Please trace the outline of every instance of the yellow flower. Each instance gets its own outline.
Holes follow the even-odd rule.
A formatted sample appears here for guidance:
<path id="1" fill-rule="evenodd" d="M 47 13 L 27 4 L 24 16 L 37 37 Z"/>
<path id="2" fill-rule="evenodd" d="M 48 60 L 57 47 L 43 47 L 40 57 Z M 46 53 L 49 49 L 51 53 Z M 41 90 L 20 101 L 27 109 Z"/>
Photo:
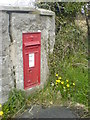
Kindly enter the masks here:
<path id="1" fill-rule="evenodd" d="M 67 87 L 69 87 L 69 84 L 67 84 Z"/>
<path id="2" fill-rule="evenodd" d="M 61 79 L 61 77 L 57 78 L 60 79 Z"/>
<path id="3" fill-rule="evenodd" d="M 0 116 L 4 115 L 3 114 L 3 111 L 0 111 Z"/>
<path id="4" fill-rule="evenodd" d="M 2 107 L 1 103 L 0 106 L 1 107 Z"/>
<path id="5" fill-rule="evenodd" d="M 58 77 L 58 74 L 55 75 Z"/>
<path id="6" fill-rule="evenodd" d="M 73 86 L 75 86 L 75 83 L 73 83 Z"/>
<path id="7" fill-rule="evenodd" d="M 62 84 L 64 84 L 63 80 L 61 83 Z"/>
<path id="8" fill-rule="evenodd" d="M 56 80 L 57 83 L 60 83 L 60 80 Z"/>
<path id="9" fill-rule="evenodd" d="M 69 82 L 69 80 L 66 80 L 66 82 Z"/>

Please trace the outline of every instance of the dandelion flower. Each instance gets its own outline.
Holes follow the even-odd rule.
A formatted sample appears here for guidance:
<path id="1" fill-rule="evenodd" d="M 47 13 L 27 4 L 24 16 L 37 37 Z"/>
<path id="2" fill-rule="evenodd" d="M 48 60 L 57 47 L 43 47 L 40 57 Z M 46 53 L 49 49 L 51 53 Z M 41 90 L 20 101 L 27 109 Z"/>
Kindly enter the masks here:
<path id="1" fill-rule="evenodd" d="M 61 84 L 63 85 L 64 83 L 62 80 Z"/>
<path id="2" fill-rule="evenodd" d="M 1 103 L 0 106 L 1 107 L 2 107 Z"/>
<path id="3" fill-rule="evenodd" d="M 0 111 L 0 116 L 4 115 L 3 114 L 3 111 Z"/>
<path id="4" fill-rule="evenodd" d="M 75 83 L 73 83 L 73 86 L 75 86 Z"/>
<path id="5" fill-rule="evenodd" d="M 67 84 L 67 87 L 69 87 L 69 84 Z"/>
<path id="6" fill-rule="evenodd" d="M 55 75 L 58 77 L 58 74 Z"/>
<path id="7" fill-rule="evenodd" d="M 60 83 L 60 80 L 56 80 L 57 83 Z"/>
<path id="8" fill-rule="evenodd" d="M 61 77 L 57 78 L 60 79 L 61 79 Z"/>
<path id="9" fill-rule="evenodd" d="M 69 80 L 66 80 L 66 82 L 69 82 Z"/>

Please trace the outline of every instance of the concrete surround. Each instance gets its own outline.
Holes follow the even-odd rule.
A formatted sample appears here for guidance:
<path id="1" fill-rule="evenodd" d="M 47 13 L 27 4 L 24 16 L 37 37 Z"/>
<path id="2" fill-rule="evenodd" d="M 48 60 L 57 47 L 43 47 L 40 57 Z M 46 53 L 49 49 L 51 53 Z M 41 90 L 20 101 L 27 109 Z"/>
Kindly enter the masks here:
<path id="1" fill-rule="evenodd" d="M 0 8 L 0 103 L 2 103 L 2 104 L 6 102 L 8 98 L 8 95 L 9 91 L 15 87 L 18 89 L 24 89 L 23 70 L 23 65 L 22 46 L 22 33 L 31 32 L 36 32 L 41 31 L 41 84 L 38 86 L 29 89 L 26 91 L 32 91 L 36 89 L 41 87 L 42 88 L 46 81 L 48 77 L 49 72 L 48 63 L 48 55 L 49 51 L 51 54 L 53 51 L 55 40 L 55 16 L 54 12 L 48 10 L 40 9 L 35 9 L 27 7 L 17 7 L 3 6 L 1 7 Z"/>

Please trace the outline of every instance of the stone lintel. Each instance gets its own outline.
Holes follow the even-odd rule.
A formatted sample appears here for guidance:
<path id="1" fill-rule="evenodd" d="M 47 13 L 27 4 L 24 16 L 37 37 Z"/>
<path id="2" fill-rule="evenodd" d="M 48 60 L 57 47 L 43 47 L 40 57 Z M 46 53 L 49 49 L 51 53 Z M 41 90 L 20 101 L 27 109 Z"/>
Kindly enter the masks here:
<path id="1" fill-rule="evenodd" d="M 55 15 L 55 13 L 49 10 L 42 9 L 38 8 L 24 7 L 19 6 L 21 7 L 15 6 L 0 6 L 0 11 L 13 12 L 31 12 L 33 14 L 38 14 L 42 15 L 51 16 Z"/>

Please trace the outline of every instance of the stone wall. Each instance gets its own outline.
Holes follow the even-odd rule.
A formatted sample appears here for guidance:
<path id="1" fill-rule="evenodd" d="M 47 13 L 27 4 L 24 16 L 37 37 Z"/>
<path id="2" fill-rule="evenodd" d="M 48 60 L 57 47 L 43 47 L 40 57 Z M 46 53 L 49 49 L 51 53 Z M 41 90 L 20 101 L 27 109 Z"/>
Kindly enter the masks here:
<path id="1" fill-rule="evenodd" d="M 53 52 L 53 49 L 55 41 L 55 16 L 53 12 L 51 11 L 46 10 L 42 9 L 31 9 L 27 7 L 22 8 L 14 7 L 1 7 L 0 10 L 0 18 L 2 18 L 0 21 L 0 42 L 2 46 L 0 46 L 0 94 L 2 97 L 0 97 L 0 102 L 0 103 L 4 103 L 7 100 L 9 91 L 13 88 L 15 87 L 18 89 L 24 89 L 23 70 L 23 63 L 22 44 L 22 33 L 31 32 L 37 32 L 38 30 L 41 31 L 41 82 L 40 86 L 34 87 L 33 86 L 32 90 L 35 88 L 39 88 L 43 86 L 46 81 L 48 77 L 49 72 L 48 63 L 48 54 L 49 52 Z M 2 101 L 1 99 L 2 98 Z"/>

